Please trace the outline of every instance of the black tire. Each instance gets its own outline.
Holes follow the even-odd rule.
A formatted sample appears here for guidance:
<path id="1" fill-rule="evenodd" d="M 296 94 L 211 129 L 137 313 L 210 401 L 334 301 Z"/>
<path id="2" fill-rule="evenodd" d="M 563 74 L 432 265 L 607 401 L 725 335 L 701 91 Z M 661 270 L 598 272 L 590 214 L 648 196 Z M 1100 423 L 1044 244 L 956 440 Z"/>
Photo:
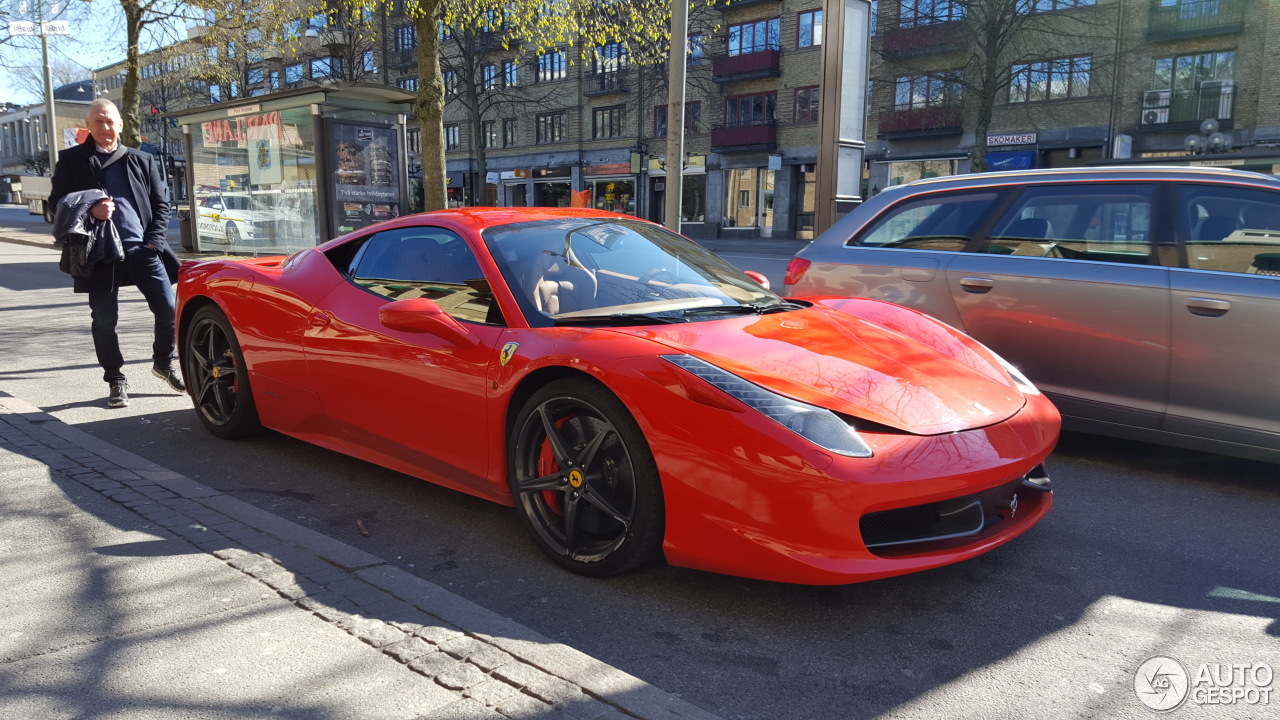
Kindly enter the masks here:
<path id="1" fill-rule="evenodd" d="M 224 314 L 216 306 L 207 305 L 196 312 L 185 335 L 184 372 L 187 388 L 201 422 L 209 432 L 221 438 L 232 439 L 251 435 L 261 430 L 242 354 L 233 329 Z"/>
<path id="2" fill-rule="evenodd" d="M 619 399 L 602 386 L 588 379 L 566 378 L 549 384 L 535 392 L 520 411 L 509 439 L 509 481 L 518 515 L 541 549 L 560 566 L 591 578 L 620 574 L 652 560 L 660 553 L 665 524 L 662 491 L 656 464 L 640 429 Z"/>
<path id="3" fill-rule="evenodd" d="M 237 226 L 233 223 L 228 223 L 225 232 L 227 243 L 233 247 L 241 243 L 242 239 L 242 236 Z"/>

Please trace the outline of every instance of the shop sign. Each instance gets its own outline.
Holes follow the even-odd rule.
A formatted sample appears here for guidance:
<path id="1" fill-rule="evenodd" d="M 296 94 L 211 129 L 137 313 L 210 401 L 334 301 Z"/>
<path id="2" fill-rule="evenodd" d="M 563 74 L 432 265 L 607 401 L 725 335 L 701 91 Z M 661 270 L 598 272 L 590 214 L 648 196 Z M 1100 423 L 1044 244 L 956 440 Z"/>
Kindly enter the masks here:
<path id="1" fill-rule="evenodd" d="M 568 166 L 558 166 L 560 167 L 538 168 L 533 171 L 533 177 L 536 179 L 559 178 L 566 178 L 571 177 L 571 168 Z"/>
<path id="2" fill-rule="evenodd" d="M 261 104 L 254 104 L 231 108 L 226 111 L 228 117 L 233 117 L 254 114 L 260 112 Z"/>
<path id="3" fill-rule="evenodd" d="M 988 153 L 987 158 L 987 171 L 1032 169 L 1035 165 L 1036 151 L 998 152 Z"/>
<path id="4" fill-rule="evenodd" d="M 1037 133 L 1023 133 L 1021 134 L 987 135 L 987 142 L 988 146 L 1002 146 L 1011 145 L 1034 144 L 1037 142 Z"/>
<path id="5" fill-rule="evenodd" d="M 631 172 L 629 163 L 615 163 L 613 164 L 605 164 L 589 166 L 584 167 L 583 173 L 586 175 L 625 175 Z"/>

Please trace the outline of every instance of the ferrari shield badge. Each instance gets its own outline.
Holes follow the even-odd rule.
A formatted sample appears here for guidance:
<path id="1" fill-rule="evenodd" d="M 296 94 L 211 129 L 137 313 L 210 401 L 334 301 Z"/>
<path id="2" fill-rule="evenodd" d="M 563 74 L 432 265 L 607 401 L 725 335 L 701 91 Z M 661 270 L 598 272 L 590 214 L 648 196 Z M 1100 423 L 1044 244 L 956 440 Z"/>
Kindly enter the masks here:
<path id="1" fill-rule="evenodd" d="M 500 364 L 505 367 L 514 355 L 519 346 L 519 343 L 513 342 L 508 342 L 502 347 L 500 355 Z"/>

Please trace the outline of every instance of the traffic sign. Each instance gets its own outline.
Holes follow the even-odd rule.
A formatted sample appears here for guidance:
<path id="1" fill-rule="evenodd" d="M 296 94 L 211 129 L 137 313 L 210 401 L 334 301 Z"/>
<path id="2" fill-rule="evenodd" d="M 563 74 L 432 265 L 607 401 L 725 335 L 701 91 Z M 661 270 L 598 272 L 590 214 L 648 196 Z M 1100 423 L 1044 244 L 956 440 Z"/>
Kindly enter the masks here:
<path id="1" fill-rule="evenodd" d="M 33 36 L 37 34 L 36 31 L 35 23 L 31 21 L 11 21 L 8 26 L 9 33 L 13 36 Z"/>

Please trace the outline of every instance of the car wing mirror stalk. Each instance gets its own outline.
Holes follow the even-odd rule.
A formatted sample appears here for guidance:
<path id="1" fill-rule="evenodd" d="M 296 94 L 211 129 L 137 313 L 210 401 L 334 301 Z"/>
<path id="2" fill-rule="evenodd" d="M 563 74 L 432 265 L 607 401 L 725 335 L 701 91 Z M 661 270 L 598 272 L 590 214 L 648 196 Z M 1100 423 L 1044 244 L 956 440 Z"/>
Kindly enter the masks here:
<path id="1" fill-rule="evenodd" d="M 474 340 L 469 332 L 462 324 L 448 314 L 433 300 L 419 297 L 394 301 L 381 306 L 378 311 L 379 321 L 386 327 L 393 330 L 414 333 L 430 333 L 461 344 L 471 344 Z"/>

